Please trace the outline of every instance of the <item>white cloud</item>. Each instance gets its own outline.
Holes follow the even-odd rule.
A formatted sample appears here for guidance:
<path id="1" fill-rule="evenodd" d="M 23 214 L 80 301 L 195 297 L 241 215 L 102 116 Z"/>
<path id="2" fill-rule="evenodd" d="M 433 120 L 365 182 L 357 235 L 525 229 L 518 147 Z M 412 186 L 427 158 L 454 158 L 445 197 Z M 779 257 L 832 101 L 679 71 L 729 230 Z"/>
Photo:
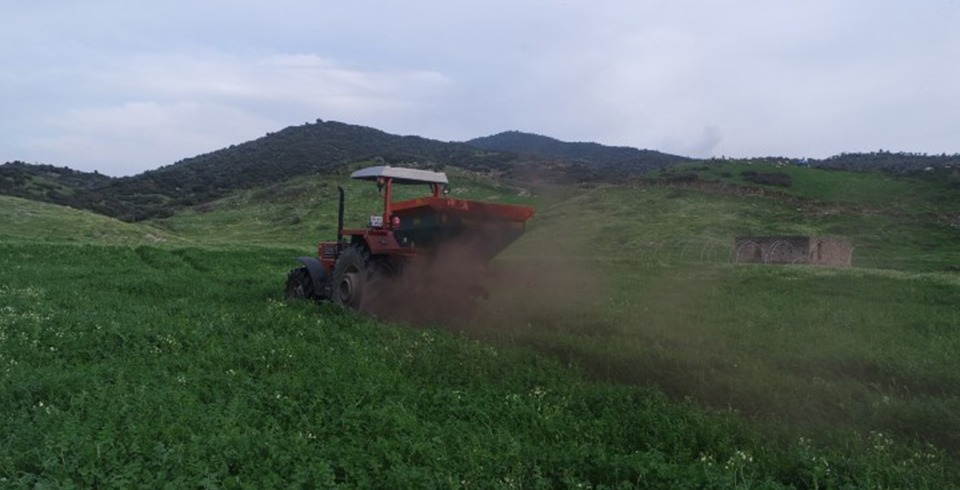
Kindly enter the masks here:
<path id="1" fill-rule="evenodd" d="M 53 112 L 42 118 L 28 117 L 36 134 L 23 145 L 33 153 L 31 159 L 116 174 L 133 173 L 258 137 L 285 126 L 314 120 L 319 117 L 372 124 L 401 119 L 414 112 L 424 99 L 444 90 L 449 81 L 440 73 L 420 70 L 362 70 L 342 67 L 335 61 L 314 55 L 272 55 L 248 61 L 230 56 L 136 56 L 99 67 L 77 67 L 70 75 L 79 86 L 97 86 L 102 93 L 114 94 L 121 102 Z"/>
<path id="2" fill-rule="evenodd" d="M 35 139 L 32 144 L 54 162 L 74 164 L 78 167 L 115 175 L 132 173 L 168 164 L 180 159 L 227 146 L 253 134 L 261 134 L 274 127 L 276 122 L 261 119 L 230 107 L 207 104 L 184 103 L 160 104 L 153 102 L 132 102 L 121 106 L 70 111 L 49 121 L 47 127 L 52 135 Z M 93 167 L 86 167 L 85 163 L 94 163 Z"/>

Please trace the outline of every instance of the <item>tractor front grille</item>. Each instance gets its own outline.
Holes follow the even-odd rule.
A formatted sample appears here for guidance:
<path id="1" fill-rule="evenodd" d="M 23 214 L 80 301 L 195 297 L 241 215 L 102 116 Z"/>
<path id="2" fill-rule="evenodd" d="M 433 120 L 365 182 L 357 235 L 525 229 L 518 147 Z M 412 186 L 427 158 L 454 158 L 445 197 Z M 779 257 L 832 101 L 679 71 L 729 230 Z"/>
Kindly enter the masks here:
<path id="1" fill-rule="evenodd" d="M 323 244 L 320 248 L 320 256 L 323 258 L 335 258 L 337 255 L 337 244 Z"/>

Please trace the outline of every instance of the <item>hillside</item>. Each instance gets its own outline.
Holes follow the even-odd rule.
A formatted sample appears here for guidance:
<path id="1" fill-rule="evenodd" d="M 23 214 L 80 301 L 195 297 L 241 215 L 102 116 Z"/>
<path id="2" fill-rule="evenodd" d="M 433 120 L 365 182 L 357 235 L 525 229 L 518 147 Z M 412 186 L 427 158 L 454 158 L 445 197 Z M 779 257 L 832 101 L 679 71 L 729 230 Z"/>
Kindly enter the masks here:
<path id="1" fill-rule="evenodd" d="M 33 164 L 17 161 L 0 164 L 0 194 L 19 197 L 58 204 L 67 204 L 74 202 L 78 191 L 86 191 L 104 186 L 114 179 L 96 172 L 91 173 L 74 170 L 66 167 L 56 167 L 51 165 Z"/>
<path id="2" fill-rule="evenodd" d="M 594 169 L 629 174 L 640 174 L 651 170 L 665 168 L 675 164 L 690 161 L 690 158 L 668 154 L 652 150 L 642 150 L 637 148 L 608 146 L 591 142 L 566 142 L 542 135 L 513 131 L 508 131 L 493 135 L 470 140 L 465 143 L 475 147 L 493 151 L 503 151 L 543 157 L 581 165 Z"/>
<path id="3" fill-rule="evenodd" d="M 282 182 L 301 175 L 332 172 L 350 163 L 374 159 L 390 164 L 441 166 L 453 164 L 476 170 L 506 170 L 517 161 L 514 155 L 484 153 L 465 145 L 437 141 L 415 136 L 398 136 L 371 128 L 335 122 L 319 122 L 288 128 L 252 141 L 188 159 L 126 179 L 111 183 L 105 190 L 116 191 L 123 195 L 162 195 L 174 205 L 187 205 L 206 202 L 238 189 L 247 189 Z"/>
<path id="4" fill-rule="evenodd" d="M 721 164 L 731 161 L 737 161 L 764 164 L 786 164 L 827 169 L 868 172 L 881 170 L 890 173 L 908 174 L 922 172 L 931 169 L 955 169 L 960 168 L 960 153 L 933 155 L 923 153 L 895 152 L 881 150 L 873 152 L 846 152 L 821 159 L 785 157 L 781 156 L 752 157 L 743 159 L 713 158 L 704 161 L 711 164 Z"/>
<path id="5" fill-rule="evenodd" d="M 149 224 L 124 222 L 88 211 L 31 200 L 7 196 L 0 196 L 0 242 L 26 242 L 41 241 L 45 243 L 89 243 L 135 245 L 141 244 L 174 243 L 182 244 L 183 240 L 168 232 Z"/>
<path id="6" fill-rule="evenodd" d="M 539 135 L 510 131 L 461 143 L 436 141 L 416 136 L 398 136 L 372 128 L 331 121 L 289 127 L 254 140 L 187 159 L 130 177 L 117 178 L 47 165 L 32 165 L 17 161 L 0 164 L 0 195 L 8 195 L 84 209 L 130 222 L 170 216 L 182 209 L 228 196 L 235 191 L 277 184 L 299 176 L 336 173 L 352 163 L 364 162 L 433 167 L 452 166 L 494 174 L 518 182 L 563 184 L 610 181 L 692 161 L 685 157 L 627 147 L 614 147 L 591 143 L 570 143 Z M 933 156 L 882 152 L 865 154 L 843 154 L 823 160 L 800 161 L 796 159 L 774 158 L 752 159 L 758 163 L 792 162 L 821 167 L 865 171 L 876 169 L 895 171 L 919 171 L 931 167 L 956 170 L 960 155 Z"/>
<path id="7" fill-rule="evenodd" d="M 932 155 L 902 152 L 891 152 L 882 150 L 877 152 L 859 153 L 844 153 L 820 160 L 811 161 L 811 164 L 818 167 L 859 171 L 884 170 L 899 172 L 922 171 L 928 167 L 937 168 L 960 168 L 960 154 L 950 154 Z"/>
<path id="8" fill-rule="evenodd" d="M 318 120 L 316 123 L 287 128 L 251 141 L 187 159 L 130 177 L 111 179 L 105 177 L 94 179 L 83 173 L 70 174 L 74 179 L 59 177 L 48 184 L 40 179 L 53 168 L 32 169 L 13 162 L 0 167 L 0 193 L 68 205 L 129 221 L 169 216 L 178 208 L 211 201 L 239 190 L 271 185 L 304 175 L 336 172 L 348 164 L 361 161 L 433 167 L 451 165 L 478 171 L 510 172 L 517 166 L 536 165 L 535 159 L 509 153 L 485 151 L 459 143 L 449 143 L 413 136 L 398 136 L 367 127 Z M 26 178 L 17 177 L 14 173 L 25 174 Z"/>

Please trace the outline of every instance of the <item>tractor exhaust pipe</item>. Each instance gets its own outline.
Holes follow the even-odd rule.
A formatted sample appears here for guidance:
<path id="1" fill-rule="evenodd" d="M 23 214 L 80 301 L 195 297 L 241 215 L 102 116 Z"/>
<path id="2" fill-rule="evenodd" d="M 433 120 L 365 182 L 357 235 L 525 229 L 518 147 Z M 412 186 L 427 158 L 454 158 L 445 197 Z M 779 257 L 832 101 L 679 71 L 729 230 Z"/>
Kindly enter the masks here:
<path id="1" fill-rule="evenodd" d="M 337 251 L 339 256 L 342 247 L 343 231 L 344 210 L 345 194 L 343 187 L 338 185 L 339 200 L 338 215 L 337 238 Z"/>

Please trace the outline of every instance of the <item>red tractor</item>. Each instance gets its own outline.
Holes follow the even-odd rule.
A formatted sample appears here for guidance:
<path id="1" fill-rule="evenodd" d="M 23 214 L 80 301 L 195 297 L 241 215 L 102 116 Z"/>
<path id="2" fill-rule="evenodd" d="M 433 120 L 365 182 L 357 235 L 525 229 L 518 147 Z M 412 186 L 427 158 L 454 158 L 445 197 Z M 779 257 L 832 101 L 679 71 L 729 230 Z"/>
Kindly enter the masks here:
<path id="1" fill-rule="evenodd" d="M 384 201 L 383 215 L 371 216 L 366 229 L 343 229 L 344 191 L 340 186 L 337 235 L 336 242 L 320 242 L 316 257 L 301 257 L 297 259 L 303 265 L 289 272 L 286 288 L 287 298 L 326 300 L 357 310 L 367 310 L 375 288 L 410 271 L 426 266 L 447 250 L 456 249 L 457 253 L 452 255 L 454 264 L 462 257 L 465 261 L 486 263 L 523 233 L 526 221 L 535 213 L 531 207 L 478 202 L 447 197 L 448 179 L 444 173 L 379 165 L 354 172 L 351 178 L 376 182 Z M 395 202 L 390 199 L 394 183 L 429 186 L 430 194 L 423 197 Z M 406 293 L 417 294 L 415 286 Z"/>

